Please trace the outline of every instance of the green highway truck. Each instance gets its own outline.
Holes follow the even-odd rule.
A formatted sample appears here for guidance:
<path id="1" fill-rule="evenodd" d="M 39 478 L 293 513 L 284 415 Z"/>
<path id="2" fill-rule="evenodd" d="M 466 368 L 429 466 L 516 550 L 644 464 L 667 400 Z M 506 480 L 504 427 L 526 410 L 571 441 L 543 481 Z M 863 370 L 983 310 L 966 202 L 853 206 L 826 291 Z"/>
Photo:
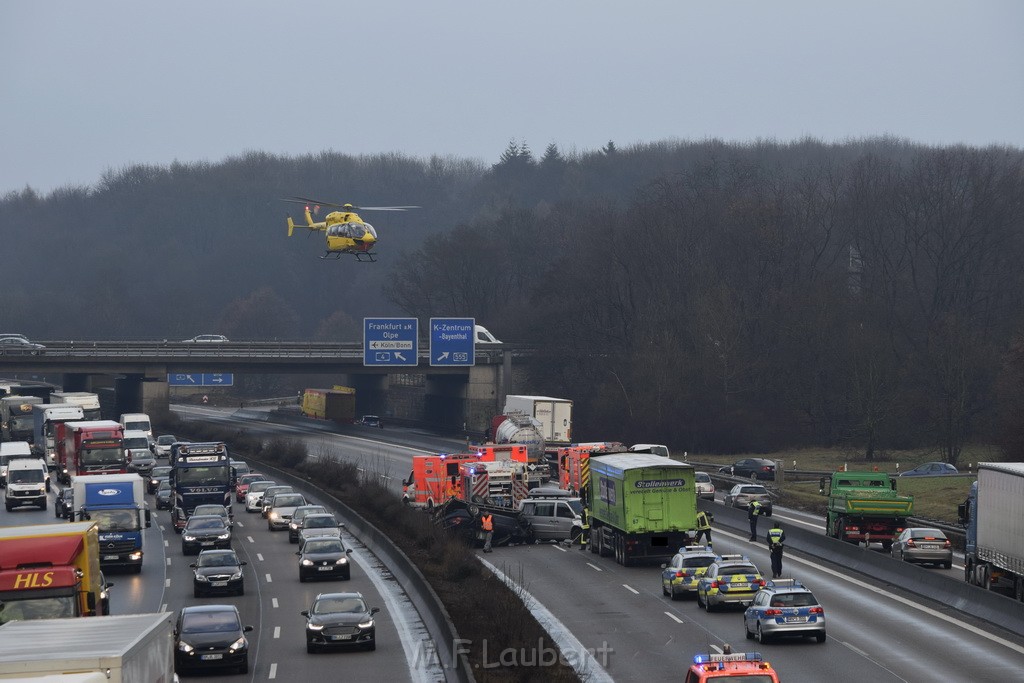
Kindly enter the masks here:
<path id="1" fill-rule="evenodd" d="M 658 455 L 639 453 L 623 453 L 590 457 L 590 485 L 587 492 L 590 522 L 590 550 L 603 556 L 613 555 L 619 564 L 629 566 L 639 561 L 657 563 L 670 560 L 687 542 L 696 528 L 697 502 L 694 468 L 689 464 L 672 461 Z"/>
<path id="2" fill-rule="evenodd" d="M 821 480 L 820 493 L 828 496 L 826 528 L 826 535 L 852 543 L 863 543 L 880 542 L 886 550 L 890 550 L 894 539 L 907 525 L 907 519 L 913 512 L 913 496 L 899 494 L 896 489 L 896 480 L 883 472 L 838 471 Z"/>

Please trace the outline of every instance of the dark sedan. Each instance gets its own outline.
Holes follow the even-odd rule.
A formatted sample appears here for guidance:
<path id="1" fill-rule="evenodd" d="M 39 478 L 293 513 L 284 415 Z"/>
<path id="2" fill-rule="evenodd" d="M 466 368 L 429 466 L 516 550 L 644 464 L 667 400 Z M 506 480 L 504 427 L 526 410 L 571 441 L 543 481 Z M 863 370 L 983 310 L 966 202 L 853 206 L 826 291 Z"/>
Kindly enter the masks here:
<path id="1" fill-rule="evenodd" d="M 174 656 L 176 673 L 182 674 L 208 670 L 229 668 L 243 674 L 248 672 L 248 640 L 245 635 L 253 630 L 252 626 L 243 626 L 237 608 L 233 605 L 202 605 L 185 607 L 180 611 L 174 630 Z"/>
<path id="2" fill-rule="evenodd" d="M 739 477 L 751 477 L 763 480 L 774 480 L 776 465 L 774 461 L 762 458 L 746 458 L 738 461 L 728 466 L 720 468 L 719 472 L 733 475 Z"/>
<path id="3" fill-rule="evenodd" d="M 217 515 L 191 515 L 181 533 L 182 543 L 182 551 L 184 555 L 196 554 L 205 548 L 214 548 L 231 549 L 231 530 L 223 518 Z"/>
<path id="4" fill-rule="evenodd" d="M 244 578 L 242 569 L 247 563 L 239 560 L 234 550 L 202 550 L 195 563 L 189 565 L 194 571 L 194 597 L 199 598 L 209 594 L 220 593 L 244 595 Z"/>
<path id="5" fill-rule="evenodd" d="M 173 491 L 168 480 L 163 480 L 158 483 L 158 487 L 155 493 L 155 505 L 157 510 L 165 509 L 170 510 L 172 505 Z M 175 528 L 176 532 L 180 532 L 180 528 Z"/>
<path id="6" fill-rule="evenodd" d="M 158 490 L 161 481 L 169 481 L 169 478 L 172 467 L 168 466 L 157 466 L 153 468 L 147 481 L 147 492 L 153 494 Z"/>
<path id="7" fill-rule="evenodd" d="M 295 554 L 299 556 L 299 578 L 301 583 L 311 579 L 338 579 L 347 580 L 351 578 L 351 569 L 349 555 L 352 551 L 346 548 L 341 539 L 335 536 L 310 537 Z"/>
<path id="8" fill-rule="evenodd" d="M 379 612 L 379 608 L 368 608 L 360 592 L 319 594 L 314 600 L 309 610 L 300 613 L 307 618 L 306 631 L 307 652 L 312 653 L 322 649 L 340 647 L 359 647 L 371 650 L 376 650 L 374 615 Z"/>

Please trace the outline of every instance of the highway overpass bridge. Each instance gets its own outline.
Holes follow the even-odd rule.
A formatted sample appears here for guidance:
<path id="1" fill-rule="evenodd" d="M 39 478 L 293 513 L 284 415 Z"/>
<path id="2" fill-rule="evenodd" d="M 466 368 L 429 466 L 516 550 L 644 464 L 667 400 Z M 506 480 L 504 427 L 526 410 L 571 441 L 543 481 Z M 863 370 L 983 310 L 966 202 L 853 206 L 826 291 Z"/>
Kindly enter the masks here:
<path id="1" fill-rule="evenodd" d="M 363 366 L 363 343 L 253 342 L 194 343 L 165 341 L 44 341 L 45 349 L 35 352 L 16 350 L 0 353 L 0 377 L 34 372 L 53 377 L 60 374 L 65 391 L 93 391 L 97 387 L 114 386 L 119 408 L 126 411 L 161 412 L 169 407 L 168 375 L 206 373 L 265 374 L 338 374 L 336 383 L 355 387 L 358 411 L 405 418 L 461 428 L 463 424 L 478 430 L 503 408 L 505 395 L 512 392 L 512 362 L 514 351 L 507 345 L 478 345 L 475 350 L 475 366 L 431 366 L 426 343 L 422 343 L 417 366 Z M 420 406 L 397 405 L 390 391 L 393 384 L 400 385 L 410 376 L 422 376 L 423 396 Z"/>

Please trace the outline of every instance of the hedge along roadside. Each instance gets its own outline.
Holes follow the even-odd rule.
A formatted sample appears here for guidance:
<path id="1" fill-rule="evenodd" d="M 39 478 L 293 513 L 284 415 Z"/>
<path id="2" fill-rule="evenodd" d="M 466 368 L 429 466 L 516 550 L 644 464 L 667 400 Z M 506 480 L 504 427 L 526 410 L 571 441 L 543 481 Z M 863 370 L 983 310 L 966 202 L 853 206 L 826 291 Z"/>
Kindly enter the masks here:
<path id="1" fill-rule="evenodd" d="M 261 469 L 287 483 L 315 488 L 323 498 L 329 499 L 342 513 L 346 520 L 346 529 L 358 538 L 375 555 L 382 560 L 405 591 L 422 618 L 433 641 L 447 680 L 462 683 L 473 683 L 475 679 L 465 658 L 457 658 L 454 648 L 459 636 L 444 604 L 420 571 L 406 554 L 393 543 L 387 536 L 348 505 L 309 480 L 273 466 L 262 459 L 250 455 L 246 457 L 258 461 Z"/>

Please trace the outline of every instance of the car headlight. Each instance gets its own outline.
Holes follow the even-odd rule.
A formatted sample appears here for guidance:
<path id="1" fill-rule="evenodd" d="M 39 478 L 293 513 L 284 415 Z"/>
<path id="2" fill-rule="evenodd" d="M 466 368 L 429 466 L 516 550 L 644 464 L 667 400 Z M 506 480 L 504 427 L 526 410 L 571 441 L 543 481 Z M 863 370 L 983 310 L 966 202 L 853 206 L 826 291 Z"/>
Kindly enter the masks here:
<path id="1" fill-rule="evenodd" d="M 183 540 L 191 542 L 196 540 L 196 537 L 191 535 L 185 534 L 183 534 L 182 538 L 184 539 Z"/>
<path id="2" fill-rule="evenodd" d="M 289 528 L 293 530 L 297 530 L 299 528 L 299 524 L 295 522 L 290 522 L 289 524 Z"/>
<path id="3" fill-rule="evenodd" d="M 371 618 L 366 621 L 359 624 L 359 628 L 364 629 L 369 629 L 369 628 L 373 627 L 374 623 L 373 619 Z"/>
<path id="4" fill-rule="evenodd" d="M 244 636 L 242 636 L 231 644 L 228 649 L 232 652 L 235 652 L 247 646 L 247 642 Z"/>
<path id="5" fill-rule="evenodd" d="M 219 534 L 217 537 L 218 540 L 226 540 L 230 538 L 230 533 L 222 533 L 224 534 Z"/>
<path id="6" fill-rule="evenodd" d="M 303 566 L 313 566 L 314 562 L 308 559 L 302 559 L 300 563 Z"/>
<path id="7" fill-rule="evenodd" d="M 199 574 L 196 574 L 195 577 L 196 581 L 201 582 L 208 582 L 209 580 L 207 576 Z"/>
<path id="8" fill-rule="evenodd" d="M 336 561 L 336 564 L 341 565 L 347 564 L 348 561 L 346 557 L 342 557 Z"/>
<path id="9" fill-rule="evenodd" d="M 274 512 L 269 512 L 268 517 L 271 519 L 278 519 L 279 517 L 278 513 Z"/>
<path id="10" fill-rule="evenodd" d="M 238 572 L 231 575 L 231 580 L 238 580 L 242 578 L 242 572 Z"/>
<path id="11" fill-rule="evenodd" d="M 186 642 L 182 641 L 178 645 L 178 649 L 183 652 L 188 653 L 193 652 L 194 648 Z"/>
<path id="12" fill-rule="evenodd" d="M 313 631 L 320 631 L 324 628 L 324 624 L 319 624 L 307 623 L 306 628 Z"/>

